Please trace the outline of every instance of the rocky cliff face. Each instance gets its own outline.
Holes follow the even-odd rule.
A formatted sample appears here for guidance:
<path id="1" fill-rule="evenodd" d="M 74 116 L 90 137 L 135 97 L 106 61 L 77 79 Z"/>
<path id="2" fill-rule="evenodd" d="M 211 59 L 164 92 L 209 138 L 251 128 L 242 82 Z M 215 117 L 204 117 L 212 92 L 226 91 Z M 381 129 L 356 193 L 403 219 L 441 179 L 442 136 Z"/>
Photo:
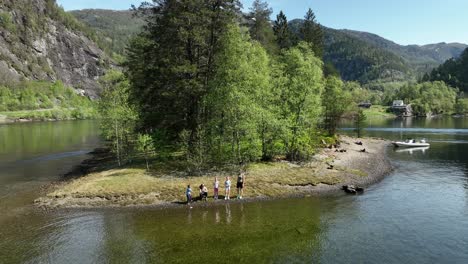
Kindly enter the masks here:
<path id="1" fill-rule="evenodd" d="M 0 0 L 0 84 L 6 85 L 26 79 L 31 80 L 47 80 L 51 81 L 60 80 L 78 90 L 84 90 L 85 94 L 92 98 L 96 97 L 99 93 L 99 87 L 96 80 L 104 74 L 105 70 L 110 64 L 110 60 L 95 42 L 97 38 L 95 33 L 79 22 L 75 18 L 58 7 L 54 0 Z"/>

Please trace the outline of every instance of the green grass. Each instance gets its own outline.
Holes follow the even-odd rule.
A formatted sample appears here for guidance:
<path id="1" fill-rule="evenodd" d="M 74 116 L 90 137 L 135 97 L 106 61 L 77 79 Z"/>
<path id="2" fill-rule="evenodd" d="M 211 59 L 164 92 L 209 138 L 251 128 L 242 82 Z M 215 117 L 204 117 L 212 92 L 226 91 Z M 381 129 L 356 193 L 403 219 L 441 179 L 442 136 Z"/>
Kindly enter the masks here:
<path id="1" fill-rule="evenodd" d="M 8 111 L 0 112 L 0 122 L 5 122 L 9 120 L 13 120 L 11 121 L 22 119 L 38 121 L 55 120 L 61 120 L 92 119 L 97 117 L 96 109 L 92 108 L 53 108 L 49 109 L 30 110 L 12 111 Z"/>
<path id="2" fill-rule="evenodd" d="M 90 174 L 85 177 L 71 181 L 52 193 L 48 194 L 48 197 L 73 197 L 77 198 L 86 197 L 106 197 L 110 199 L 114 197 L 133 197 L 136 203 L 151 199 L 148 203 L 161 202 L 181 202 L 185 200 L 184 191 L 189 183 L 192 187 L 194 196 L 198 196 L 198 186 L 203 183 L 208 186 L 212 195 L 211 185 L 216 174 L 222 187 L 226 176 L 230 176 L 233 184 L 230 196 L 235 196 L 235 189 L 236 173 L 224 172 L 193 177 L 185 177 L 163 174 L 157 169 L 148 172 L 142 167 L 115 169 Z M 283 162 L 271 162 L 269 163 L 259 163 L 251 164 L 247 170 L 246 187 L 244 195 L 248 197 L 282 197 L 298 193 L 301 186 L 314 186 L 320 184 L 334 185 L 344 181 L 344 172 L 324 170 L 320 164 L 309 166 L 299 166 Z M 220 195 L 224 195 L 224 189 L 220 187 Z"/>
<path id="3" fill-rule="evenodd" d="M 394 118 L 397 116 L 393 115 L 395 114 L 389 113 L 386 111 L 390 108 L 387 106 L 378 105 L 374 105 L 369 109 L 365 109 L 365 113 L 368 118 Z"/>
<path id="4" fill-rule="evenodd" d="M 66 86 L 59 81 L 54 83 L 42 81 L 27 81 L 17 84 L 10 87 L 0 86 L 0 120 L 7 121 L 7 119 L 14 120 L 22 119 L 43 120 L 51 120 L 86 119 L 96 118 L 97 114 L 95 103 L 88 98 L 77 94 L 72 88 Z"/>

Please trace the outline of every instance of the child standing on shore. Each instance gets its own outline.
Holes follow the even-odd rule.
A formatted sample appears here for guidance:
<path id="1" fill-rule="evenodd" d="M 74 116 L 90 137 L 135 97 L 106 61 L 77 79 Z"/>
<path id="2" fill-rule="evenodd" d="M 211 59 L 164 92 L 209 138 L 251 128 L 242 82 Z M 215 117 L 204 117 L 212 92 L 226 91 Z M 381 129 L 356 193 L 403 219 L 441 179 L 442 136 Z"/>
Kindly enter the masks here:
<path id="1" fill-rule="evenodd" d="M 229 200 L 230 198 L 231 182 L 229 176 L 226 177 L 225 186 L 225 200 Z"/>
<path id="2" fill-rule="evenodd" d="M 215 177 L 214 184 L 214 199 L 216 200 L 218 199 L 219 187 L 219 181 L 217 177 Z"/>
<path id="3" fill-rule="evenodd" d="M 190 204 L 192 200 L 192 190 L 190 185 L 188 185 L 186 191 L 187 204 Z"/>

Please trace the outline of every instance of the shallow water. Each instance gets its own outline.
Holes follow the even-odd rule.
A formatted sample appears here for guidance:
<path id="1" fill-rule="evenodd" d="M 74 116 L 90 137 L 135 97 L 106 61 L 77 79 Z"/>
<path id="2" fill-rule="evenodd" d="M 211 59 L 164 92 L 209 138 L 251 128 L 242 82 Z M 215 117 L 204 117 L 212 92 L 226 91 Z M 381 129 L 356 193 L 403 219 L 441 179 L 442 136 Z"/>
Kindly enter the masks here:
<path id="1" fill-rule="evenodd" d="M 333 197 L 294 199 L 241 204 L 235 203 L 206 208 L 150 209 L 118 209 L 62 210 L 54 212 L 41 212 L 33 209 L 29 202 L 35 199 L 41 185 L 56 179 L 73 165 L 86 157 L 85 153 L 99 141 L 95 122 L 67 122 L 0 126 L 0 210 L 6 214 L 0 214 L 0 263 L 166 263 L 194 261 L 218 263 L 298 263 L 468 263 L 468 119 L 443 118 L 430 120 L 422 119 L 371 122 L 366 134 L 393 139 L 405 139 L 409 137 L 426 137 L 432 144 L 429 149 L 397 152 L 389 147 L 388 154 L 396 168 L 394 172 L 359 196 L 337 195 Z M 345 122 L 343 132 L 352 133 L 347 127 Z"/>

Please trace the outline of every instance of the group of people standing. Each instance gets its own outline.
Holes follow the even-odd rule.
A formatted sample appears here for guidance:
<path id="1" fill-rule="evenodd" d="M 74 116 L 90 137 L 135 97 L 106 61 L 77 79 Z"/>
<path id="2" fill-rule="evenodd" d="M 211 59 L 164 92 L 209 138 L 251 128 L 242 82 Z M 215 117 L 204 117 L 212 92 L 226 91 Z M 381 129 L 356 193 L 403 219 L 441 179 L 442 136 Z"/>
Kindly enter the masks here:
<path id="1" fill-rule="evenodd" d="M 245 186 L 245 174 L 246 173 L 242 172 L 238 174 L 236 187 L 237 191 L 237 199 L 242 199 L 244 186 Z M 224 199 L 226 200 L 230 200 L 231 192 L 231 180 L 229 176 L 227 176 L 224 183 L 225 194 Z M 199 186 L 199 199 L 206 201 L 208 197 L 208 189 L 204 183 Z M 220 182 L 216 176 L 213 183 L 213 194 L 214 192 L 213 198 L 218 201 L 219 198 L 219 192 Z M 191 203 L 193 199 L 192 193 L 193 193 L 190 185 L 188 185 L 186 191 L 187 203 Z"/>

